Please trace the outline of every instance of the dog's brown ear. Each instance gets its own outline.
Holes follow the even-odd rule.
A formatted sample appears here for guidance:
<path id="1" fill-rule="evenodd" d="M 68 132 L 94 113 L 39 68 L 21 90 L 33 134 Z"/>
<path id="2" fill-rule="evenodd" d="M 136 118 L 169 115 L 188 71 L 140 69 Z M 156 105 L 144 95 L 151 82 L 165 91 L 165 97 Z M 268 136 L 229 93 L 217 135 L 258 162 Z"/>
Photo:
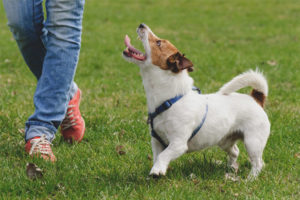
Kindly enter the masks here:
<path id="1" fill-rule="evenodd" d="M 169 68 L 172 72 L 177 73 L 185 69 L 186 69 L 190 72 L 194 71 L 193 70 L 193 63 L 182 54 L 178 52 L 168 57 L 167 62 L 168 70 Z"/>
<path id="2" fill-rule="evenodd" d="M 190 72 L 194 71 L 193 70 L 193 63 L 188 59 L 184 56 L 184 53 L 181 58 L 180 64 L 183 71 L 183 69 L 186 69 Z"/>

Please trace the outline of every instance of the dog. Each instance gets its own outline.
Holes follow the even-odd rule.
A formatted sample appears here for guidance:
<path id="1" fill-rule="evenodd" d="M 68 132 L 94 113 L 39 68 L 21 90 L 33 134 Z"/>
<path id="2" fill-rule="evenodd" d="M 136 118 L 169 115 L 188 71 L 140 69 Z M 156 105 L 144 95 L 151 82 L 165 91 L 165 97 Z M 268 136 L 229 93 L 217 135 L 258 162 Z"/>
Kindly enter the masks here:
<path id="1" fill-rule="evenodd" d="M 237 159 L 239 154 L 239 150 L 236 142 L 241 139 L 244 143 L 251 162 L 251 170 L 247 179 L 255 179 L 261 171 L 264 165 L 262 157 L 264 148 L 270 133 L 270 123 L 267 115 L 263 108 L 268 94 L 268 87 L 266 79 L 260 71 L 247 71 L 237 76 L 223 86 L 218 92 L 211 94 L 199 94 L 199 92 L 193 89 L 193 80 L 188 73 L 193 71 L 193 63 L 173 45 L 170 41 L 160 38 L 154 34 L 148 26 L 144 24 L 140 24 L 137 29 L 138 38 L 141 40 L 144 47 L 145 54 L 133 47 L 130 42 L 130 38 L 126 35 L 125 40 L 126 49 L 123 52 L 123 57 L 129 62 L 137 64 L 139 66 L 146 95 L 151 127 L 151 142 L 153 154 L 153 166 L 149 174 L 156 177 L 166 174 L 169 163 L 185 153 L 201 150 L 216 145 L 228 153 L 228 165 L 238 171 L 238 166 Z M 250 95 L 235 92 L 250 85 L 253 89 Z"/>

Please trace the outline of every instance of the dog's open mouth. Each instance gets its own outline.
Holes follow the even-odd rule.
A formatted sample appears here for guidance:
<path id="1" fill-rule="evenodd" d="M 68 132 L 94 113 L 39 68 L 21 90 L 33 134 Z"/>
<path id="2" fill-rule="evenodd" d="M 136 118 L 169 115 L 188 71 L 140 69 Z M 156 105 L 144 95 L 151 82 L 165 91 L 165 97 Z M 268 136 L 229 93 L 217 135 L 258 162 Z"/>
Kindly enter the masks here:
<path id="1" fill-rule="evenodd" d="M 133 47 L 130 43 L 130 39 L 127 34 L 125 37 L 124 43 L 125 41 L 126 48 L 123 52 L 123 55 L 127 56 L 125 57 L 130 57 L 140 61 L 142 61 L 146 60 L 146 56 L 140 51 Z"/>

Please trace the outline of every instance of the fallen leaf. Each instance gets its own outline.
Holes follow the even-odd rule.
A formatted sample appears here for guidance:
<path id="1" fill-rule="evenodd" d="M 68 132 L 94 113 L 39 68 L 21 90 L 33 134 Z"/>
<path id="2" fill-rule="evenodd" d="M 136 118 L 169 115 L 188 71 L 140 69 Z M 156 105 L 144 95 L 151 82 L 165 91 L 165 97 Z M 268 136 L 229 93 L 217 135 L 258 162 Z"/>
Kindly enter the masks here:
<path id="1" fill-rule="evenodd" d="M 118 107 L 120 103 L 120 101 L 121 100 L 117 99 L 116 104 L 115 106 Z"/>
<path id="2" fill-rule="evenodd" d="M 222 187 L 219 187 L 219 191 L 222 193 L 226 192 L 225 191 Z"/>
<path id="3" fill-rule="evenodd" d="M 115 135 L 115 136 L 119 134 L 118 132 L 114 132 L 113 135 Z"/>
<path id="4" fill-rule="evenodd" d="M 152 157 L 149 153 L 147 156 L 147 159 L 151 161 L 152 159 Z"/>
<path id="5" fill-rule="evenodd" d="M 125 148 L 121 145 L 120 145 L 116 147 L 116 152 L 120 155 L 125 155 L 126 153 L 123 149 Z"/>
<path id="6" fill-rule="evenodd" d="M 123 136 L 125 134 L 125 130 L 123 128 L 120 132 L 120 136 Z"/>
<path id="7" fill-rule="evenodd" d="M 300 152 L 299 152 L 295 154 L 294 157 L 300 159 Z"/>
<path id="8" fill-rule="evenodd" d="M 215 161 L 216 165 L 222 165 L 223 163 L 223 161 L 219 160 L 217 160 Z"/>
<path id="9" fill-rule="evenodd" d="M 113 135 L 118 136 L 122 138 L 125 133 L 125 130 L 122 129 L 120 132 L 114 132 Z"/>
<path id="10" fill-rule="evenodd" d="M 192 182 L 196 185 L 200 183 L 200 181 L 196 179 L 193 179 Z"/>
<path id="11" fill-rule="evenodd" d="M 277 64 L 278 63 L 274 60 L 271 60 L 267 61 L 267 64 L 271 66 L 276 66 Z"/>
<path id="12" fill-rule="evenodd" d="M 18 129 L 18 132 L 22 134 L 26 133 L 25 132 L 25 129 L 20 129 L 22 128 Z"/>
<path id="13" fill-rule="evenodd" d="M 32 163 L 27 163 L 26 168 L 26 173 L 29 178 L 35 180 L 37 178 L 42 178 L 43 176 L 42 170 L 36 165 Z"/>
<path id="14" fill-rule="evenodd" d="M 200 182 L 197 178 L 197 176 L 193 173 L 192 172 L 189 176 L 189 178 L 195 185 L 199 183 Z"/>
<path id="15" fill-rule="evenodd" d="M 192 180 L 197 178 L 195 174 L 193 173 L 192 172 L 189 176 L 190 179 Z"/>

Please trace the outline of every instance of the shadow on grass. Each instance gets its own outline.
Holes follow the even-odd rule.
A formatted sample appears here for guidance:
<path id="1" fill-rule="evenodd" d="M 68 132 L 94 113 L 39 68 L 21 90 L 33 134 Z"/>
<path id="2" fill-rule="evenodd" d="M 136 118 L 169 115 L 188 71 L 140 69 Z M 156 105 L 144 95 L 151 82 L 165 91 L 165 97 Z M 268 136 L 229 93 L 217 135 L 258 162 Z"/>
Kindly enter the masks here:
<path id="1" fill-rule="evenodd" d="M 112 185 L 134 184 L 135 185 L 155 184 L 159 182 L 185 181 L 194 179 L 201 180 L 220 180 L 224 179 L 224 175 L 231 170 L 227 167 L 226 163 L 226 159 L 222 160 L 214 160 L 212 156 L 208 156 L 205 154 L 199 154 L 196 156 L 187 156 L 181 159 L 172 162 L 167 172 L 166 176 L 155 178 L 148 176 L 152 165 L 153 164 L 149 165 L 149 161 L 146 160 L 139 163 L 133 163 L 132 166 L 126 169 L 115 168 L 111 169 L 105 173 L 101 173 L 98 177 L 94 177 L 98 183 L 103 182 L 108 183 Z"/>
<path id="2" fill-rule="evenodd" d="M 212 157 L 214 156 L 206 155 L 205 153 L 201 154 L 197 153 L 193 153 L 195 154 L 186 159 L 182 159 L 182 161 L 178 163 L 174 163 L 174 165 L 171 165 L 171 169 L 168 174 L 171 178 L 171 176 L 177 179 L 181 179 L 181 177 L 187 177 L 191 179 L 196 176 L 198 179 L 209 180 L 214 180 L 218 179 L 223 178 L 225 173 L 229 170 L 226 165 L 226 160 L 216 160 Z"/>

